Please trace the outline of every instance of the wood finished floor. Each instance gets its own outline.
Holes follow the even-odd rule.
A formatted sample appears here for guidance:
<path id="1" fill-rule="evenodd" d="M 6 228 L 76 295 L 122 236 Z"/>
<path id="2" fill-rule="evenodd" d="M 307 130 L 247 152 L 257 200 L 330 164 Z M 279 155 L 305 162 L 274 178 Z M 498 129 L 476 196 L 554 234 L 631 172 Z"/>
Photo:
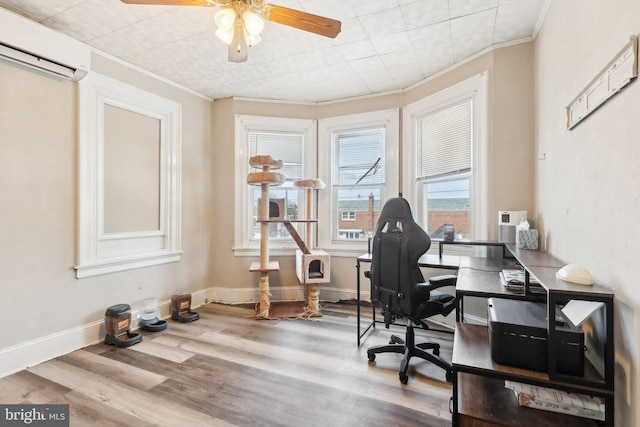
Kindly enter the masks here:
<path id="1" fill-rule="evenodd" d="M 402 356 L 397 354 L 379 354 L 374 364 L 367 361 L 366 347 L 387 342 L 391 331 L 379 326 L 357 347 L 355 304 L 323 304 L 323 318 L 315 320 L 254 320 L 251 308 L 213 304 L 197 308 L 201 319 L 185 325 L 171 320 L 166 331 L 157 333 L 143 332 L 143 341 L 129 348 L 117 348 L 99 343 L 0 379 L 0 403 L 69 404 L 71 426 L 316 426 L 330 427 L 339 426 L 450 426 L 449 404 L 452 388 L 444 379 L 444 371 L 420 359 L 412 359 L 408 385 L 400 384 L 397 371 Z M 449 334 L 428 333 L 442 344 L 441 354 L 450 360 L 452 341 Z M 428 338 L 421 330 L 420 337 Z"/>

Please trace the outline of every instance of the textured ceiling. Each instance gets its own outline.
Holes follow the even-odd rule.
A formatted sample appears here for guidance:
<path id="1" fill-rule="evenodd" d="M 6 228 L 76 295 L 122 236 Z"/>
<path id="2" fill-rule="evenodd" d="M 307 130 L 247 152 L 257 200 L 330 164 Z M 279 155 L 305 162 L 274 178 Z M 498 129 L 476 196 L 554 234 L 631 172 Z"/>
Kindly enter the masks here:
<path id="1" fill-rule="evenodd" d="M 67 34 L 98 49 L 211 98 L 242 97 L 303 102 L 319 102 L 403 90 L 492 46 L 532 40 L 543 17 L 547 0 L 264 0 L 271 3 L 339 20 L 343 30 L 334 40 L 267 21 L 262 35 L 263 41 L 250 49 L 248 62 L 238 64 L 227 62 L 227 46 L 215 36 L 214 16 L 219 8 L 211 7 L 125 5 L 118 0 L 0 0 L 0 6 L 21 14 L 46 26 Z"/>

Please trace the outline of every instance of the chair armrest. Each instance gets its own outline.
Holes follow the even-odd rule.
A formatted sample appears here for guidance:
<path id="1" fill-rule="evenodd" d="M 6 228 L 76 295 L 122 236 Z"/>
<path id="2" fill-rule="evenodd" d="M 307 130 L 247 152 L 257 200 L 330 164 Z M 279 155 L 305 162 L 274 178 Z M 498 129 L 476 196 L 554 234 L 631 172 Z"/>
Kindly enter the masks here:
<path id="1" fill-rule="evenodd" d="M 440 276 L 436 276 L 429 278 L 428 282 L 433 289 L 445 286 L 456 286 L 457 276 L 453 275 L 442 275 Z"/>
<path id="2" fill-rule="evenodd" d="M 448 286 L 456 286 L 457 276 L 453 275 L 442 275 L 432 277 L 425 283 L 418 283 L 415 288 L 421 293 L 427 293 L 438 288 Z"/>

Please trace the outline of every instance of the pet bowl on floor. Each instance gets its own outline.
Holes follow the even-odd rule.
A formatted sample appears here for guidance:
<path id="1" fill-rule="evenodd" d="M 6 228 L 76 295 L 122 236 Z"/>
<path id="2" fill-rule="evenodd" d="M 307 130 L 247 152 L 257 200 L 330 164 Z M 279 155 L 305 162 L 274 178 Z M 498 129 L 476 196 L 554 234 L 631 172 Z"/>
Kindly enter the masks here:
<path id="1" fill-rule="evenodd" d="M 167 321 L 158 319 L 159 304 L 156 298 L 147 298 L 141 302 L 141 307 L 139 313 L 139 317 L 138 324 L 140 329 L 153 332 L 157 332 L 165 330 L 167 326 Z"/>

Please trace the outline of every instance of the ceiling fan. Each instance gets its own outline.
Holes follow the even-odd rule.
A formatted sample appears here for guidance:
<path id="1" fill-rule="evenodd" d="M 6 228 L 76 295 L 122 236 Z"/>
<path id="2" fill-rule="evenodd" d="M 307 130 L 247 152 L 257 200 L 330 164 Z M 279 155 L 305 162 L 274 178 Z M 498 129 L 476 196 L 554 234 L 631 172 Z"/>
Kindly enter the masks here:
<path id="1" fill-rule="evenodd" d="M 264 27 L 264 23 L 260 17 L 273 22 L 331 38 L 335 38 L 341 32 L 341 22 L 336 20 L 272 4 L 263 4 L 263 0 L 120 0 L 126 4 L 149 5 L 196 6 L 218 6 L 222 9 L 215 14 L 215 21 L 218 28 L 215 34 L 229 45 L 228 61 L 233 62 L 245 62 L 248 58 L 248 49 L 261 41 L 260 34 Z"/>

